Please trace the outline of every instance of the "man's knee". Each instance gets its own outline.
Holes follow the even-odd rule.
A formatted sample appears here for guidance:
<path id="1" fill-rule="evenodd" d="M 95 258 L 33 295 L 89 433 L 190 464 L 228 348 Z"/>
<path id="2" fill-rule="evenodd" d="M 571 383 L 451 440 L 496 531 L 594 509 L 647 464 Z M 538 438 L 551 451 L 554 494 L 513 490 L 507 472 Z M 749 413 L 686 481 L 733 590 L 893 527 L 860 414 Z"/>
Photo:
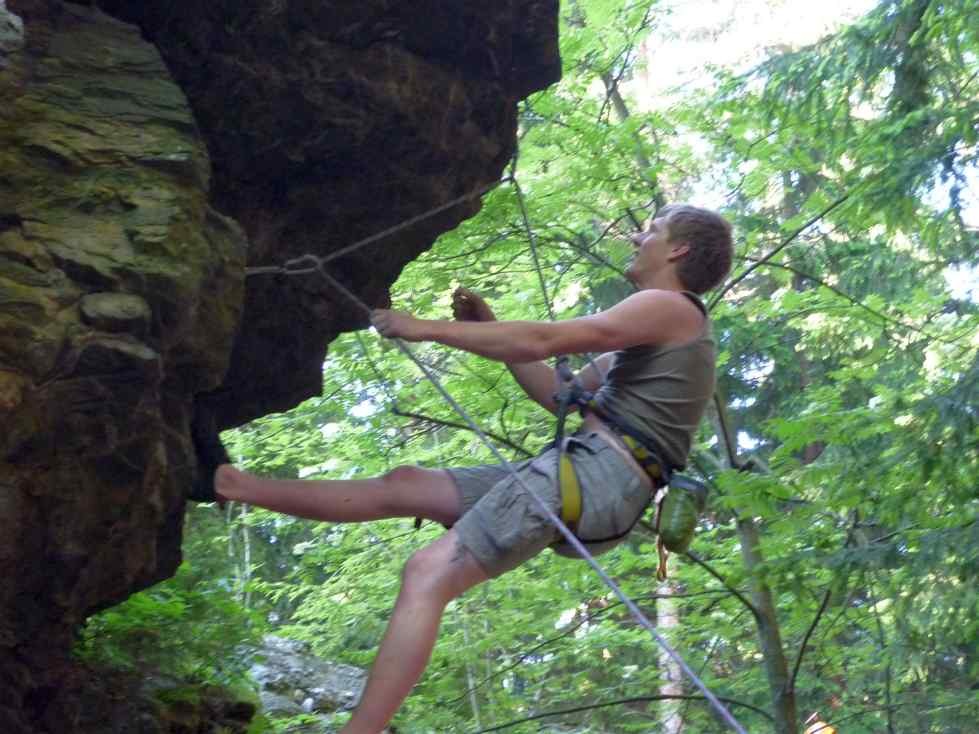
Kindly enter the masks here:
<path id="1" fill-rule="evenodd" d="M 414 493 L 412 490 L 424 481 L 426 470 L 416 466 L 398 466 L 381 476 L 384 489 L 380 497 L 381 510 L 389 515 L 396 516 L 408 510 Z"/>
<path id="2" fill-rule="evenodd" d="M 485 577 L 475 564 L 471 554 L 456 540 L 451 546 L 443 544 L 432 544 L 417 551 L 407 560 L 402 573 L 402 589 L 407 592 L 424 594 L 429 597 L 441 597 L 446 602 L 458 595 Z"/>
<path id="3" fill-rule="evenodd" d="M 381 476 L 384 491 L 380 495 L 381 509 L 391 516 L 410 516 L 423 517 L 451 526 L 458 518 L 461 511 L 461 500 L 455 484 L 444 470 L 436 470 L 413 466 L 399 466 Z"/>
<path id="4" fill-rule="evenodd" d="M 441 586 L 446 570 L 446 565 L 432 546 L 426 546 L 412 554 L 406 562 L 402 571 L 402 587 L 409 591 L 432 592 Z"/>

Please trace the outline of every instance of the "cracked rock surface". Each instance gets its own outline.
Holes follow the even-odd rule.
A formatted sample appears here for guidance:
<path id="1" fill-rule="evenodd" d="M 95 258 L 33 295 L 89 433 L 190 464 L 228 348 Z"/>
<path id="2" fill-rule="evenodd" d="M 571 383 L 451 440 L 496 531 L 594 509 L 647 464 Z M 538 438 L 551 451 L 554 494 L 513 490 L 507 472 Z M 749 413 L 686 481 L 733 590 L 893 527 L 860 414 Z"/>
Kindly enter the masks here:
<path id="1" fill-rule="evenodd" d="M 497 180 L 514 148 L 518 100 L 558 79 L 557 2 L 525 0 L 492 3 L 442 0 L 339 2 L 303 0 L 218 0 L 202 3 L 108 0 L 80 6 L 55 0 L 0 0 L 0 575 L 0 732 L 102 732 L 85 699 L 79 672 L 67 655 L 75 628 L 89 615 L 171 575 L 179 563 L 184 497 L 197 468 L 188 433 L 194 414 L 205 410 L 222 429 L 295 405 L 320 390 L 322 362 L 329 342 L 340 332 L 364 325 L 366 316 L 318 276 L 245 275 L 246 266 L 275 264 L 308 253 L 324 255 Z M 371 305 L 386 304 L 390 286 L 405 265 L 480 206 L 474 198 L 328 265 L 331 275 Z"/>
<path id="2" fill-rule="evenodd" d="M 214 164 L 213 198 L 217 208 L 242 224 L 249 238 L 248 265 L 274 264 L 309 253 L 324 255 L 485 186 L 500 176 L 514 149 L 517 100 L 558 79 L 557 3 L 520 0 L 493 3 L 451 0 L 349 2 L 244 0 L 187 4 L 176 13 L 170 0 L 101 0 L 100 7 L 137 24 L 158 47 L 191 103 Z M 292 406 L 319 392 L 325 347 L 339 332 L 366 325 L 366 315 L 316 275 L 292 277 L 262 275 L 247 279 L 244 316 L 225 381 L 208 399 L 222 429 Z M 330 264 L 329 272 L 370 306 L 387 305 L 387 289 L 406 264 L 431 245 L 436 237 L 479 210 L 477 198 Z"/>

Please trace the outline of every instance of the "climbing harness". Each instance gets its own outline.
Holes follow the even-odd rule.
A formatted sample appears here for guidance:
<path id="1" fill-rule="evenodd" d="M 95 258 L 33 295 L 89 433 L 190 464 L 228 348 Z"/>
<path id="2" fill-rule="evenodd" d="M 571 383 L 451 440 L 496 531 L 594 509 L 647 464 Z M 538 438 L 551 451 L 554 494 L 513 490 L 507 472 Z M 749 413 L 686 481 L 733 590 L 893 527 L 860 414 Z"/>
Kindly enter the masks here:
<path id="1" fill-rule="evenodd" d="M 479 426 L 448 392 L 434 373 L 400 338 L 390 340 L 424 375 L 447 403 L 461 418 L 510 475 L 535 502 L 548 519 L 618 598 L 642 627 L 649 633 L 663 650 L 683 671 L 725 722 L 739 734 L 748 734 L 727 708 L 705 684 L 685 660 L 659 633 L 653 624 L 637 605 L 608 574 L 566 524 L 523 479 L 489 439 Z M 340 256 L 412 225 L 465 200 L 486 192 L 507 180 L 516 183 L 513 173 L 509 177 L 468 194 L 326 256 L 307 255 L 287 261 L 280 266 L 265 266 L 246 268 L 246 275 L 277 274 L 292 276 L 317 273 L 329 284 L 370 316 L 373 309 L 328 273 L 325 268 L 326 263 Z M 521 197 L 521 209 L 526 211 Z M 525 215 L 525 224 L 529 227 L 529 221 Z M 580 486 L 578 494 L 580 504 Z"/>
<path id="2" fill-rule="evenodd" d="M 568 355 L 560 355 L 556 361 L 555 372 L 559 389 L 554 397 L 557 407 L 557 423 L 553 445 L 558 454 L 557 480 L 562 504 L 562 519 L 569 528 L 576 528 L 582 512 L 581 489 L 568 448 L 570 444 L 565 437 L 566 418 L 573 404 L 583 417 L 590 410 L 616 433 L 651 480 L 655 491 L 653 502 L 657 508 L 656 522 L 658 565 L 656 575 L 661 582 L 667 579 L 668 552 L 686 552 L 692 539 L 699 517 L 706 505 L 707 487 L 697 480 L 674 474 L 672 469 L 662 457 L 662 451 L 647 438 L 617 417 L 611 415 L 599 405 L 592 394 L 584 389 L 570 368 Z M 537 249 L 536 240 L 516 174 L 516 154 L 512 160 L 509 178 L 514 187 L 546 310 L 551 321 L 555 319 Z M 620 535 L 607 538 L 582 540 L 594 544 L 617 540 L 629 534 L 644 512 L 643 508 L 628 529 Z M 627 215 L 640 230 L 639 217 L 627 207 Z M 590 365 L 601 375 L 596 363 L 589 357 Z"/>
<path id="3" fill-rule="evenodd" d="M 559 469 L 557 474 L 562 504 L 562 519 L 574 532 L 580 519 L 582 504 L 581 489 L 568 448 L 569 442 L 565 435 L 566 418 L 573 405 L 582 416 L 591 411 L 615 432 L 650 479 L 654 489 L 653 503 L 656 507 L 656 522 L 658 563 L 657 578 L 661 581 L 666 580 L 668 552 L 686 552 L 692 539 L 700 515 L 706 507 L 707 489 L 703 483 L 677 473 L 662 457 L 662 451 L 628 424 L 601 407 L 591 392 L 586 390 L 571 369 L 567 354 L 557 359 L 556 370 L 560 388 L 554 397 L 557 405 L 557 424 L 553 446 L 559 450 Z M 645 506 L 630 527 L 622 534 L 610 538 L 594 539 L 579 538 L 583 543 L 592 544 L 615 540 L 628 534 L 645 511 Z"/>

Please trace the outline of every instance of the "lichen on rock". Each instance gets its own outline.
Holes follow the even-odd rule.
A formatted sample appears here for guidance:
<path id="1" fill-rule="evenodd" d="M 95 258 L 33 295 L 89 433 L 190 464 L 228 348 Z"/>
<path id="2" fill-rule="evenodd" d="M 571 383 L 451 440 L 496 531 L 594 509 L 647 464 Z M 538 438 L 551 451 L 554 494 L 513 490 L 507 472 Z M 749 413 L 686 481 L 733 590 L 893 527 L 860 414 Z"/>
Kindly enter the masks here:
<path id="1" fill-rule="evenodd" d="M 499 178 L 514 149 L 518 99 L 558 79 L 557 0 L 511 0 L 502 2 L 247 0 L 176 4 L 168 0 L 99 0 L 93 8 L 54 0 L 0 0 L 0 574 L 7 580 L 0 594 L 0 732 L 84 731 L 67 655 L 73 630 L 88 615 L 172 574 L 179 562 L 184 496 L 197 468 L 187 430 L 193 415 L 206 410 L 222 428 L 293 406 L 321 390 L 321 368 L 328 343 L 339 333 L 365 325 L 364 316 L 319 278 L 245 277 L 245 266 L 277 263 L 308 253 L 323 255 L 478 189 Z M 479 210 L 478 196 L 330 264 L 330 272 L 368 304 L 383 305 L 400 270 L 444 232 Z"/>
<path id="2" fill-rule="evenodd" d="M 15 48 L 0 76 L 0 89 L 11 92 L 0 109 L 0 419 L 0 491 L 5 512 L 0 513 L 0 575 L 12 581 L 0 587 L 0 654 L 6 663 L 0 673 L 4 731 L 14 731 L 23 696 L 61 679 L 72 630 L 86 615 L 171 574 L 179 561 L 183 496 L 192 473 L 192 454 L 185 436 L 196 392 L 216 387 L 222 380 L 242 307 L 245 238 L 238 224 L 216 212 L 209 201 L 209 158 L 185 96 L 171 79 L 158 52 L 135 28 L 91 10 L 65 4 L 44 28 L 26 25 L 36 42 Z M 0 6 L 0 44 L 4 42 L 12 10 Z"/>

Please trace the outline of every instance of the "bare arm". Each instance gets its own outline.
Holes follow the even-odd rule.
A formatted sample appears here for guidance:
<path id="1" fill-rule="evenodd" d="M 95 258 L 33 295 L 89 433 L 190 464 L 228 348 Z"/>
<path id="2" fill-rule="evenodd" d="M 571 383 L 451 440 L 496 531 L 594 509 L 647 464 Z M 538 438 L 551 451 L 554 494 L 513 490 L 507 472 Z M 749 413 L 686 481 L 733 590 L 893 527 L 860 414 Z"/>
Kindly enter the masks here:
<path id="1" fill-rule="evenodd" d="M 409 341 L 434 341 L 506 363 L 534 362 L 561 354 L 612 351 L 642 344 L 666 345 L 688 341 L 696 336 L 703 324 L 703 315 L 685 296 L 675 291 L 649 289 L 633 294 L 615 306 L 602 313 L 559 322 L 507 321 L 472 322 L 465 321 L 423 320 L 395 311 L 377 310 L 373 316 L 374 325 L 386 337 L 400 337 Z"/>
<path id="2" fill-rule="evenodd" d="M 554 397 L 557 387 L 556 370 L 542 361 L 531 363 L 507 363 L 508 367 L 516 380 L 524 390 L 533 400 L 552 413 L 556 413 L 558 407 Z M 604 376 L 611 365 L 613 353 L 605 353 L 578 371 L 577 376 L 583 388 L 588 391 L 596 391 L 604 380 Z"/>
<path id="3" fill-rule="evenodd" d="M 511 362 L 506 363 L 508 368 L 520 386 L 531 399 L 553 412 L 554 404 L 552 397 L 556 384 L 555 370 L 543 361 L 521 363 Z M 479 294 L 464 288 L 458 288 L 453 295 L 453 313 L 456 320 L 468 322 L 496 322 L 496 316 L 484 299 Z"/>
<path id="4" fill-rule="evenodd" d="M 524 363 L 507 363 L 507 367 L 519 385 L 530 398 L 552 413 L 556 411 L 556 404 L 552 398 L 557 386 L 555 369 L 543 361 Z"/>
<path id="5" fill-rule="evenodd" d="M 547 410 L 553 413 L 558 409 L 553 397 L 557 387 L 556 370 L 544 361 L 534 362 L 507 362 L 507 366 L 517 382 L 528 396 Z M 481 296 L 465 288 L 459 288 L 453 295 L 453 314 L 458 321 L 479 322 L 497 321 L 492 310 Z M 578 376 L 586 390 L 596 390 L 600 385 L 611 363 L 611 353 L 599 357 L 579 372 Z"/>
<path id="6" fill-rule="evenodd" d="M 557 410 L 552 396 L 557 386 L 553 369 L 541 361 L 560 354 L 613 351 L 640 344 L 666 345 L 686 342 L 695 337 L 703 326 L 703 314 L 684 296 L 676 291 L 658 290 L 642 290 L 602 313 L 560 322 L 497 321 L 492 311 L 481 297 L 463 288 L 454 293 L 453 308 L 457 321 L 417 319 L 408 314 L 387 310 L 374 311 L 372 321 L 382 336 L 403 338 L 408 341 L 435 341 L 506 363 L 527 395 L 551 412 Z M 593 391 L 599 386 L 611 360 L 611 355 L 602 355 L 601 376 L 590 365 L 582 371 L 583 385 Z"/>

